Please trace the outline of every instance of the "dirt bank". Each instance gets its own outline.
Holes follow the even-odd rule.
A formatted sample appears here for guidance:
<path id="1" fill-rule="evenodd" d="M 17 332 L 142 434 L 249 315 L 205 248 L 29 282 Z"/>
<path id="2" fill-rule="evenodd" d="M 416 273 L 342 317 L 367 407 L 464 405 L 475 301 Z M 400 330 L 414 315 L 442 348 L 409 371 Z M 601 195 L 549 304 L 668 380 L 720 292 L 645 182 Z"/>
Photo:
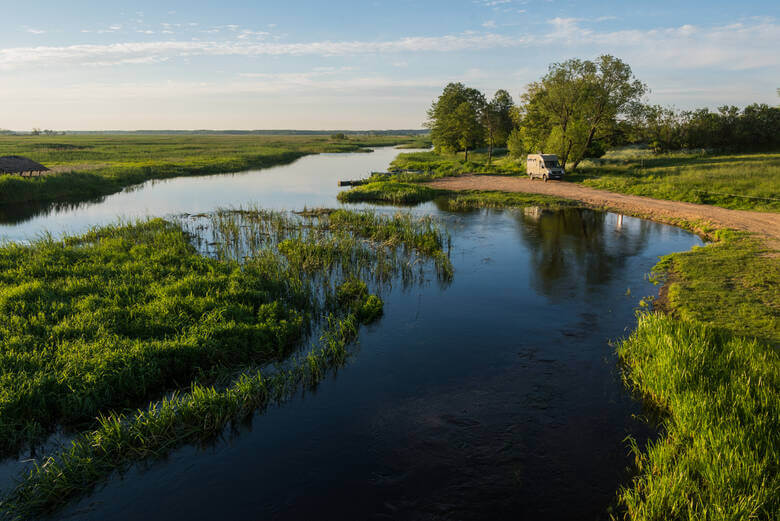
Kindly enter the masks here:
<path id="1" fill-rule="evenodd" d="M 655 199 L 647 197 L 629 195 L 599 190 L 573 183 L 557 181 L 543 182 L 539 180 L 532 181 L 526 178 L 519 178 L 499 176 L 463 175 L 464 176 L 443 178 L 427 183 L 431 187 L 456 191 L 467 190 L 517 192 L 544 194 L 579 200 L 590 206 L 609 209 L 628 214 L 639 215 L 665 222 L 673 222 L 677 219 L 692 221 L 707 221 L 718 227 L 724 227 L 747 231 L 764 237 L 769 247 L 775 250 L 780 250 L 780 214 L 764 212 L 733 210 L 707 205 Z"/>

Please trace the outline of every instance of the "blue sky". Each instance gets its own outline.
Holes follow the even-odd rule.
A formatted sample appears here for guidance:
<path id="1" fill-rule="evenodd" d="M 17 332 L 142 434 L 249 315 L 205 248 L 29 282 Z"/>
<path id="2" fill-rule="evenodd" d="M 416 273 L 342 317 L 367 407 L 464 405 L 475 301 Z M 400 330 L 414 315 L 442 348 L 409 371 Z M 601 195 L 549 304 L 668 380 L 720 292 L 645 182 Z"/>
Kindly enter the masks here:
<path id="1" fill-rule="evenodd" d="M 20 2 L 0 0 L 4 31 L 0 32 L 0 128 L 24 130 L 34 127 L 61 129 L 221 129 L 284 128 L 347 129 L 420 128 L 427 108 L 446 83 L 460 80 L 489 94 L 502 87 L 518 99 L 525 85 L 543 75 L 549 63 L 574 57 L 591 58 L 606 52 L 624 59 L 651 89 L 647 101 L 684 108 L 758 102 L 777 104 L 780 77 L 780 1 L 624 1 L 494 0 L 315 2 L 311 1 L 131 2 L 36 1 Z"/>

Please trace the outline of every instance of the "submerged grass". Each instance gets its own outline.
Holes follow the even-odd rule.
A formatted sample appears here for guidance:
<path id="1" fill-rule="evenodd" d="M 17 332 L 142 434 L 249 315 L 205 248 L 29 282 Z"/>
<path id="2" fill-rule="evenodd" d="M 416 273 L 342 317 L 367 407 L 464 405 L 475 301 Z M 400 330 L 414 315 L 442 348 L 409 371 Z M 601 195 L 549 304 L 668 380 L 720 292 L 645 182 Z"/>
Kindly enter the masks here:
<path id="1" fill-rule="evenodd" d="M 0 505 L 6 515 L 23 519 L 49 511 L 98 482 L 115 469 L 147 457 L 162 454 L 183 443 L 210 439 L 225 427 L 248 417 L 254 409 L 276 403 L 316 382 L 345 359 L 347 345 L 356 335 L 358 324 L 376 320 L 383 312 L 382 298 L 370 291 L 398 275 L 406 281 L 423 274 L 425 262 L 432 259 L 441 282 L 452 278 L 452 267 L 443 249 L 449 238 L 432 220 L 339 210 L 303 217 L 271 211 L 238 209 L 180 218 L 180 225 L 160 220 L 97 229 L 81 237 L 41 240 L 29 246 L 7 245 L 0 248 L 0 306 L 4 314 L 0 339 L 0 415 L 3 419 L 0 441 L 5 453 L 25 442 L 37 443 L 58 424 L 91 429 L 77 437 L 68 449 L 40 460 Z M 290 354 L 324 319 L 327 323 L 320 344 L 307 354 L 288 361 Z M 173 391 L 173 396 L 135 412 L 122 412 Z M 286 365 L 269 373 L 263 365 L 287 360 Z M 242 375 L 232 382 L 216 384 L 237 371 Z"/>
<path id="2" fill-rule="evenodd" d="M 618 353 L 626 366 L 626 381 L 662 412 L 662 437 L 643 448 L 633 445 L 638 474 L 631 484 L 619 492 L 626 520 L 707 520 L 780 519 L 780 363 L 777 348 L 780 343 L 778 288 L 780 284 L 780 262 L 764 250 L 759 242 L 743 233 L 719 231 L 714 244 L 665 257 L 654 271 L 667 282 L 667 298 L 661 303 L 668 313 L 642 313 L 636 331 L 618 346 Z"/>

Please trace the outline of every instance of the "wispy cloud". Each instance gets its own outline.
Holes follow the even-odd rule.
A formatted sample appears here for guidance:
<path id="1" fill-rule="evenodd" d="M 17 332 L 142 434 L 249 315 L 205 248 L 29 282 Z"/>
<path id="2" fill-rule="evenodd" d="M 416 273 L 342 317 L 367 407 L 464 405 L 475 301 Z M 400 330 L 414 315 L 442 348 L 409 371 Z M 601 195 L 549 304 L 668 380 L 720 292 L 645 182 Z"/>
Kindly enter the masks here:
<path id="1" fill-rule="evenodd" d="M 409 37 L 384 41 L 327 41 L 288 43 L 260 41 L 269 33 L 243 30 L 237 25 L 222 26 L 232 35 L 227 41 L 186 41 L 182 40 L 6 48 L 0 50 L 0 69 L 6 70 L 24 67 L 88 65 L 112 65 L 150 62 L 200 56 L 350 56 L 372 54 L 395 54 L 429 52 L 450 52 L 542 46 L 554 46 L 560 53 L 575 48 L 579 54 L 611 52 L 649 66 L 692 68 L 715 66 L 733 70 L 780 65 L 780 56 L 776 51 L 780 36 L 780 26 L 771 19 L 713 27 L 702 27 L 690 25 L 646 30 L 599 31 L 583 26 L 579 20 L 572 18 L 555 18 L 550 22 L 554 29 L 539 35 L 466 32 L 454 35 Z"/>

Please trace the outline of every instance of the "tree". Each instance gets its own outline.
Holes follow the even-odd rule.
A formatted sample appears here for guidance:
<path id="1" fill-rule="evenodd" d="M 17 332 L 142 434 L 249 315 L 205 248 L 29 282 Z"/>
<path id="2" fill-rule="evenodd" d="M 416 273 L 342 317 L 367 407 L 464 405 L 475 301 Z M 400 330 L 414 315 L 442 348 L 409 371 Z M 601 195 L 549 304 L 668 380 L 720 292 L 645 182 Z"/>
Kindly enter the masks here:
<path id="1" fill-rule="evenodd" d="M 431 129 L 431 138 L 436 151 L 453 152 L 464 150 L 467 158 L 469 148 L 474 148 L 483 142 L 484 134 L 481 122 L 486 104 L 484 95 L 476 89 L 466 87 L 461 83 L 449 83 L 444 90 L 428 111 L 428 120 L 425 125 Z M 473 126 L 476 120 L 476 128 Z"/>
<path id="2" fill-rule="evenodd" d="M 547 73 L 540 81 L 528 85 L 521 110 L 522 126 L 528 139 L 523 140 L 528 144 L 538 144 L 554 150 L 563 166 L 570 160 L 574 163 L 573 168 L 577 167 L 594 140 L 605 139 L 613 133 L 619 116 L 627 114 L 631 108 L 647 91 L 647 87 L 634 77 L 630 67 L 619 59 L 609 55 L 602 55 L 595 62 L 575 59 L 551 65 Z"/>
<path id="3" fill-rule="evenodd" d="M 486 106 L 482 116 L 483 124 L 485 128 L 486 138 L 488 146 L 488 165 L 492 160 L 493 150 L 494 146 L 505 145 L 514 125 L 512 118 L 512 113 L 514 106 L 514 102 L 509 93 L 505 90 L 501 89 L 495 92 L 493 99 Z"/>
<path id="4" fill-rule="evenodd" d="M 478 146 L 484 139 L 483 127 L 480 123 L 480 113 L 467 101 L 465 101 L 458 106 L 453 115 L 456 131 L 458 145 L 464 152 L 464 159 L 468 162 L 468 151 Z"/>

